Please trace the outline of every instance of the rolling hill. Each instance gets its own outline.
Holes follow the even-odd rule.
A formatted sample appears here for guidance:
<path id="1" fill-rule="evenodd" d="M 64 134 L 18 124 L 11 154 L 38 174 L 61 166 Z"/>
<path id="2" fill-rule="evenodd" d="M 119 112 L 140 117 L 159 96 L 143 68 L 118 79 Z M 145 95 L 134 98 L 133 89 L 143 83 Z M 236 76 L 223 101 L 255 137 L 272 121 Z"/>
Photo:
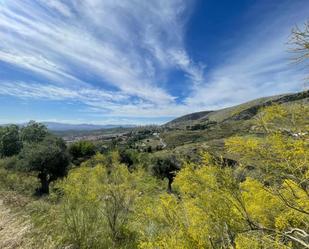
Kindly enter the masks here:
<path id="1" fill-rule="evenodd" d="M 255 133 L 255 116 L 261 108 L 274 104 L 281 104 L 290 105 L 301 101 L 309 105 L 309 90 L 302 92 L 265 97 L 257 99 L 235 106 L 213 111 L 204 111 L 185 115 L 175 119 L 167 123 L 162 126 L 163 131 L 160 135 L 161 137 L 167 145 L 165 153 L 184 155 L 194 155 L 198 149 L 205 149 L 217 155 L 223 155 L 229 157 L 224 151 L 224 140 L 232 136 L 247 136 Z M 309 113 L 303 113 L 307 115 L 309 120 Z"/>
<path id="2" fill-rule="evenodd" d="M 188 126 L 193 126 L 198 124 L 217 123 L 221 123 L 231 121 L 244 120 L 248 120 L 257 114 L 260 108 L 274 104 L 287 104 L 291 103 L 295 101 L 303 100 L 309 102 L 309 90 L 301 92 L 289 94 L 285 94 L 261 98 L 257 99 L 238 105 L 214 111 L 205 111 L 188 114 L 184 116 L 175 119 L 169 122 L 164 125 L 165 127 L 176 128 L 184 128 Z"/>

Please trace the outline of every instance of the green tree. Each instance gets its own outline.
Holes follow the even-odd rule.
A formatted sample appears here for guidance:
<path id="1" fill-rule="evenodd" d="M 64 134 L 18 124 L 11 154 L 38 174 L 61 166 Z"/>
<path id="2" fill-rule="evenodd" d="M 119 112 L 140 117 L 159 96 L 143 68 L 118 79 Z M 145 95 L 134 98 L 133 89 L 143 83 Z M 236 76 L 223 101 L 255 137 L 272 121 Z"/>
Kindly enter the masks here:
<path id="1" fill-rule="evenodd" d="M 172 185 L 175 175 L 176 177 L 176 172 L 180 170 L 180 163 L 175 156 L 161 156 L 153 159 L 152 167 L 151 169 L 153 174 L 158 177 L 162 179 L 166 178 L 168 181 L 168 185 L 167 190 L 170 194 L 172 191 Z"/>
<path id="2" fill-rule="evenodd" d="M 41 187 L 38 192 L 44 194 L 49 194 L 49 184 L 53 181 L 60 177 L 65 176 L 69 163 L 69 159 L 64 141 L 60 138 L 56 137 L 52 135 L 48 135 L 41 141 L 37 143 L 26 143 L 23 148 L 21 152 L 20 156 L 23 161 L 22 167 L 26 170 L 38 172 L 38 177 L 41 183 Z"/>
<path id="3" fill-rule="evenodd" d="M 131 169 L 136 168 L 139 163 L 139 154 L 136 150 L 130 149 L 119 150 L 120 160 L 120 162 L 128 166 L 130 170 Z"/>
<path id="4" fill-rule="evenodd" d="M 31 143 L 35 143 L 40 142 L 48 135 L 48 131 L 46 126 L 40 123 L 38 123 L 34 121 L 30 121 L 26 126 L 21 129 L 21 140 L 24 142 Z"/>
<path id="5" fill-rule="evenodd" d="M 6 127 L 0 128 L 0 157 L 9 157 L 15 155 L 19 153 L 22 147 L 22 144 L 20 139 L 19 128 L 17 125 L 11 125 Z"/>

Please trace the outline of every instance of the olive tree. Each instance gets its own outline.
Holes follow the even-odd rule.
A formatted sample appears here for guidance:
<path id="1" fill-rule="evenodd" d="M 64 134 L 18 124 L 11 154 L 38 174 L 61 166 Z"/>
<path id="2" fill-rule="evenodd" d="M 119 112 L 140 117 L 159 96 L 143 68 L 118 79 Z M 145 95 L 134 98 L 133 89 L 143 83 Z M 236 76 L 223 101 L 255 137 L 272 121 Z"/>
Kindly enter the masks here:
<path id="1" fill-rule="evenodd" d="M 61 138 L 56 137 L 52 135 L 46 135 L 41 142 L 35 143 L 27 143 L 25 144 L 20 156 L 23 161 L 23 166 L 25 170 L 37 172 L 39 180 L 40 180 L 41 186 L 38 192 L 42 194 L 49 194 L 49 184 L 53 181 L 60 177 L 65 176 L 69 163 L 69 158 L 67 152 L 66 146 L 64 142 Z"/>
<path id="2" fill-rule="evenodd" d="M 48 135 L 48 131 L 46 126 L 45 125 L 34 121 L 30 121 L 28 124 L 21 129 L 21 140 L 25 143 L 36 143 L 41 141 Z"/>
<path id="3" fill-rule="evenodd" d="M 152 167 L 151 169 L 153 174 L 159 178 L 163 179 L 167 177 L 168 183 L 167 191 L 170 193 L 172 192 L 172 184 L 177 172 L 178 171 L 179 171 L 181 167 L 180 163 L 176 158 L 175 156 L 161 156 L 163 157 L 158 157 L 153 159 Z"/>

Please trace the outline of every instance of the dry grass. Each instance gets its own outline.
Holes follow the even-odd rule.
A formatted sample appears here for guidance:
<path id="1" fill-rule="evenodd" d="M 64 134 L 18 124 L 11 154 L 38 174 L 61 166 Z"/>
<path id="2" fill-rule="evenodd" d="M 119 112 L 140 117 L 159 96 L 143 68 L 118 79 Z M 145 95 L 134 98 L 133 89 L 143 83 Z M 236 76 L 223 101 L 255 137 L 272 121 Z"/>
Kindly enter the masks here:
<path id="1" fill-rule="evenodd" d="M 12 191 L 0 191 L 0 249 L 52 249 L 57 248 L 55 244 L 51 239 L 49 235 L 35 228 L 27 211 L 29 204 L 34 203 L 34 200 L 30 198 L 16 193 Z"/>
<path id="2" fill-rule="evenodd" d="M 30 248 L 30 242 L 27 238 L 27 233 L 31 230 L 31 225 L 28 218 L 24 216 L 19 213 L 15 213 L 10 210 L 5 204 L 4 206 L 4 201 L 0 198 L 0 249 Z"/>

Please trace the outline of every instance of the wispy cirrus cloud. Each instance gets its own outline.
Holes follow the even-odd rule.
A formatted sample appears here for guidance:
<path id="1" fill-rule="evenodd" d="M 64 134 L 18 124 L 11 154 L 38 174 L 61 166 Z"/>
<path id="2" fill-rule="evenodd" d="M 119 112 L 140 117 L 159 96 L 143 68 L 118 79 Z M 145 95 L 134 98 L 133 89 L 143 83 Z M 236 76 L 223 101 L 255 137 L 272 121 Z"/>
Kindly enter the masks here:
<path id="1" fill-rule="evenodd" d="M 41 2 L 45 4 L 49 7 L 57 11 L 63 15 L 64 16 L 68 17 L 72 17 L 73 15 L 72 11 L 71 10 L 67 5 L 60 1 L 50 0 L 46 0 Z"/>
<path id="2" fill-rule="evenodd" d="M 186 100 L 186 105 L 199 106 L 203 108 L 216 109 L 230 106 L 260 97 L 292 92 L 299 91 L 303 89 L 305 79 L 307 74 L 302 65 L 297 65 L 292 63 L 292 55 L 289 51 L 288 43 L 292 28 L 297 24 L 301 25 L 306 21 L 309 16 L 309 3 L 305 1 L 300 1 L 297 3 L 285 2 L 279 3 L 269 10 L 263 13 L 263 19 L 258 21 L 242 31 L 244 34 L 238 37 L 233 48 L 225 52 L 222 62 L 217 66 L 208 72 L 208 74 L 202 85 L 191 94 Z M 257 16 L 261 13 L 248 13 L 248 14 Z"/>
<path id="3" fill-rule="evenodd" d="M 102 1 L 94 0 L 81 1 L 75 0 L 68 1 L 52 0 L 45 1 L 37 0 L 18 1 L 4 1 L 0 6 L 0 37 L 3 42 L 0 46 L 0 60 L 14 65 L 41 75 L 47 79 L 59 84 L 71 80 L 71 84 L 76 84 L 84 81 L 80 74 L 76 76 L 76 71 L 84 71 L 97 77 L 97 87 L 104 89 L 110 85 L 127 94 L 151 101 L 155 103 L 172 103 L 175 97 L 166 92 L 157 80 L 156 76 L 162 68 L 180 65 L 184 71 L 193 72 L 193 66 L 189 62 L 179 64 L 179 60 L 175 59 L 172 52 L 176 50 L 187 56 L 183 46 L 183 38 L 181 17 L 187 6 L 186 2 L 180 0 L 147 2 L 139 1 L 116 1 L 106 0 Z"/>
<path id="4" fill-rule="evenodd" d="M 122 92 L 101 90 L 93 87 L 87 87 L 85 88 L 81 87 L 75 88 L 61 87 L 56 85 L 14 81 L 15 82 L 1 82 L 0 95 L 18 97 L 27 100 L 38 100 L 42 99 L 46 100 L 80 102 L 89 107 L 85 110 L 88 112 L 107 117 L 115 117 L 119 116 L 136 117 L 134 118 L 143 117 L 154 118 L 160 116 L 169 116 L 180 115 L 185 112 L 189 111 L 189 107 L 179 106 L 172 103 L 167 106 L 162 104 L 158 104 L 142 99 L 132 99 L 132 96 L 125 94 Z"/>
<path id="5" fill-rule="evenodd" d="M 103 91 L 98 89 L 92 88 L 67 88 L 49 84 L 40 84 L 36 83 L 24 82 L 1 82 L 0 94 L 4 95 L 17 96 L 24 98 L 32 98 L 36 99 L 45 98 L 51 100 L 79 100 L 108 101 L 112 102 L 114 98 L 116 103 L 118 100 L 119 102 L 127 99 L 130 97 L 114 92 Z"/>

